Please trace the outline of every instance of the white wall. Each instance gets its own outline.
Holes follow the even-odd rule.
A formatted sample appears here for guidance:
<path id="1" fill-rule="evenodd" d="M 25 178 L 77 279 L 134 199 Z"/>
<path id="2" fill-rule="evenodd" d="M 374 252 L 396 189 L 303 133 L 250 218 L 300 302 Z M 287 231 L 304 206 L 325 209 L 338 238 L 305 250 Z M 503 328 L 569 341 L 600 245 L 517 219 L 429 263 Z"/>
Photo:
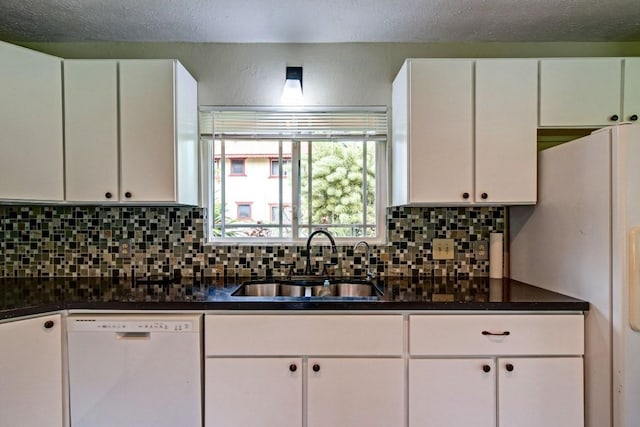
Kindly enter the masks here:
<path id="1" fill-rule="evenodd" d="M 178 58 L 199 82 L 200 105 L 279 105 L 286 65 L 303 66 L 305 105 L 391 105 L 391 83 L 405 58 L 412 57 L 530 57 L 553 56 L 640 56 L 640 42 L 621 43 L 354 43 L 332 44 L 241 44 L 88 42 L 84 43 L 21 43 L 25 46 L 66 58 Z"/>

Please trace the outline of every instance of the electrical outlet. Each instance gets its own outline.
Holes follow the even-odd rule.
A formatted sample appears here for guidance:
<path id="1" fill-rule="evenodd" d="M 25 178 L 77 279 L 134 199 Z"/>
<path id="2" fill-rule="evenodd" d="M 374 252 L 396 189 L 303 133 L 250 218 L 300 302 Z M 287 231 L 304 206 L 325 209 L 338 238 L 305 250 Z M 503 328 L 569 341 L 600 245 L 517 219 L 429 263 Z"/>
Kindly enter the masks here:
<path id="1" fill-rule="evenodd" d="M 133 243 L 131 239 L 125 239 L 121 241 L 120 240 L 119 249 L 119 254 L 121 258 L 125 258 L 126 259 L 131 258 L 132 254 L 133 247 Z"/>
<path id="2" fill-rule="evenodd" d="M 454 239 L 432 239 L 433 255 L 433 259 L 439 260 L 454 259 L 455 255 L 454 248 Z"/>
<path id="3" fill-rule="evenodd" d="M 475 258 L 478 260 L 488 260 L 489 256 L 489 247 L 488 249 L 489 244 L 487 240 L 481 240 L 479 241 L 475 241 L 473 245 L 473 251 L 475 254 Z"/>

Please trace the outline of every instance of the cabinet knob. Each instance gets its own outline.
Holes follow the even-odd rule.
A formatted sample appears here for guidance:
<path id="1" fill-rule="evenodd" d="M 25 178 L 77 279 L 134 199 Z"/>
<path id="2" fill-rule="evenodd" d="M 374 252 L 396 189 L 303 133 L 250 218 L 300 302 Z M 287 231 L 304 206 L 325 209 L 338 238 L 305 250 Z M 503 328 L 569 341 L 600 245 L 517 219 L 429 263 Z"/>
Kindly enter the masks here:
<path id="1" fill-rule="evenodd" d="M 297 366 L 296 364 L 292 364 L 289 366 L 289 370 L 292 372 L 296 372 L 297 370 Z"/>
<path id="2" fill-rule="evenodd" d="M 468 192 L 464 192 L 462 195 L 463 199 L 468 199 L 470 195 L 469 194 Z"/>
<path id="3" fill-rule="evenodd" d="M 489 365 L 485 364 L 482 368 L 485 373 L 487 373 L 491 371 L 491 367 Z"/>
<path id="4" fill-rule="evenodd" d="M 514 366 L 510 363 L 509 363 L 505 365 L 505 367 L 508 372 L 512 372 L 514 370 Z"/>
<path id="5" fill-rule="evenodd" d="M 629 117 L 630 121 L 637 121 L 638 119 L 638 115 L 636 114 L 634 114 Z"/>
<path id="6" fill-rule="evenodd" d="M 612 121 L 618 121 L 619 117 L 617 114 L 615 114 L 611 116 L 610 119 Z"/>
<path id="7" fill-rule="evenodd" d="M 44 323 L 44 328 L 49 329 L 53 328 L 54 324 L 54 321 L 50 320 L 49 320 Z"/>
<path id="8" fill-rule="evenodd" d="M 482 193 L 481 196 L 482 199 L 485 200 L 488 198 L 488 194 L 486 193 Z"/>
<path id="9" fill-rule="evenodd" d="M 112 198 L 112 193 L 110 192 L 106 192 L 105 194 L 105 198 L 110 199 Z"/>
<path id="10" fill-rule="evenodd" d="M 312 368 L 314 372 L 319 372 L 320 370 L 320 365 L 318 364 L 314 364 Z"/>
<path id="11" fill-rule="evenodd" d="M 125 196 L 126 198 L 130 198 L 132 197 L 132 193 L 130 192 L 125 192 Z"/>

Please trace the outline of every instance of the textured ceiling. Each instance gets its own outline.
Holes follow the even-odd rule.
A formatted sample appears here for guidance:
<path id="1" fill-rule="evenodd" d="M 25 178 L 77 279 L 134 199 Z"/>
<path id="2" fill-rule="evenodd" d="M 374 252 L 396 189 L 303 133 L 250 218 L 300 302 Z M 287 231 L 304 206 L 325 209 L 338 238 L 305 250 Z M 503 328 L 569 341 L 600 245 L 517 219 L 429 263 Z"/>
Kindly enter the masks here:
<path id="1" fill-rule="evenodd" d="M 13 41 L 164 41 L 253 43 L 258 42 L 291 42 L 295 43 L 346 42 L 514 41 L 640 41 L 640 0 L 117 0 L 0 0 L 0 39 Z"/>

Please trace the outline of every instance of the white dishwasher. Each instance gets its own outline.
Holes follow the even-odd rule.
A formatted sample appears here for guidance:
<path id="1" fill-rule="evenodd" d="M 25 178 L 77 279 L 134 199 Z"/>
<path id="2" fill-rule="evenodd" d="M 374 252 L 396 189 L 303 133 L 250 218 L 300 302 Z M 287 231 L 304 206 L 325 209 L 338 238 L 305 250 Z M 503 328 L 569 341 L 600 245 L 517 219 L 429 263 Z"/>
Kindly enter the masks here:
<path id="1" fill-rule="evenodd" d="M 198 427 L 202 425 L 201 315 L 71 315 L 68 319 L 68 330 L 70 417 L 72 427 Z"/>

